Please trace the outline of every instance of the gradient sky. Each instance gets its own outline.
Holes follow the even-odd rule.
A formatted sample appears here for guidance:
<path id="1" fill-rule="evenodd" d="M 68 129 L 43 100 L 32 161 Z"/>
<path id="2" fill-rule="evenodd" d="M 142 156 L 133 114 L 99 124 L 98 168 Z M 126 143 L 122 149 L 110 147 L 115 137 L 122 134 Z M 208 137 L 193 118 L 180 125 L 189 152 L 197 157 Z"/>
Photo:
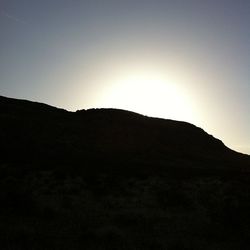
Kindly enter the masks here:
<path id="1" fill-rule="evenodd" d="M 132 110 L 146 115 L 188 121 L 200 127 L 221 140 L 228 146 L 238 151 L 250 154 L 250 7 L 250 0 L 91 0 L 0 0 L 0 95 L 42 102 L 69 110 L 85 109 L 95 107 L 112 107 Z"/>

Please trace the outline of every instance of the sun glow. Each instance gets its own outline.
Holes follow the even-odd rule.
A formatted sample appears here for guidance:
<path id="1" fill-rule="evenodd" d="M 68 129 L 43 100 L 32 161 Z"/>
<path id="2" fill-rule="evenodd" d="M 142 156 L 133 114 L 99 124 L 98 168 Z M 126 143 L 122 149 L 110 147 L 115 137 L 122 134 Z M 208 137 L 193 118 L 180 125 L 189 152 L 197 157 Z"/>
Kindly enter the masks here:
<path id="1" fill-rule="evenodd" d="M 157 72 L 132 72 L 129 74 L 120 74 L 116 79 L 112 79 L 110 87 L 104 92 L 99 100 L 103 107 L 111 107 L 125 109 L 141 113 L 145 115 L 179 120 L 183 120 L 191 122 L 194 120 L 194 110 L 192 101 L 185 89 L 180 87 L 180 83 L 173 79 Z"/>

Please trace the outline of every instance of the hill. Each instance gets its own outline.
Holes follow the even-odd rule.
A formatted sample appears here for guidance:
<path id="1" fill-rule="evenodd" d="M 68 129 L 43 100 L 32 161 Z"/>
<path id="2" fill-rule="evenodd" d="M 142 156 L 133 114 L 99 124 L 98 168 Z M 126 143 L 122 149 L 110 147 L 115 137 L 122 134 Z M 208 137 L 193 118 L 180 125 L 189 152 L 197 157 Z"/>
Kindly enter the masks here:
<path id="1" fill-rule="evenodd" d="M 1 152 L 0 165 L 0 218 L 2 222 L 0 226 L 0 241 L 5 249 L 168 249 L 244 249 L 249 243 L 250 230 L 248 228 L 250 217 L 248 213 L 250 206 L 250 188 L 249 179 L 250 157 L 236 152 L 228 148 L 220 141 L 194 125 L 184 122 L 148 117 L 128 111 L 113 109 L 94 109 L 71 112 L 44 104 L 22 100 L 0 97 L 0 148 Z"/>
<path id="2" fill-rule="evenodd" d="M 174 160 L 176 168 L 185 166 L 203 168 L 231 168 L 235 170 L 241 170 L 247 164 L 244 164 L 249 157 L 237 153 L 229 149 L 220 141 L 192 124 L 177 121 L 146 117 L 129 111 L 110 109 L 94 109 L 69 112 L 43 104 L 1 97 L 0 101 L 1 129 L 1 142 L 2 162 L 23 161 L 27 163 L 39 163 L 43 162 L 47 164 L 59 162 L 81 163 L 82 160 L 91 158 L 112 161 L 130 161 L 142 164 L 151 164 L 169 167 Z M 176 162 L 180 161 L 180 167 Z"/>

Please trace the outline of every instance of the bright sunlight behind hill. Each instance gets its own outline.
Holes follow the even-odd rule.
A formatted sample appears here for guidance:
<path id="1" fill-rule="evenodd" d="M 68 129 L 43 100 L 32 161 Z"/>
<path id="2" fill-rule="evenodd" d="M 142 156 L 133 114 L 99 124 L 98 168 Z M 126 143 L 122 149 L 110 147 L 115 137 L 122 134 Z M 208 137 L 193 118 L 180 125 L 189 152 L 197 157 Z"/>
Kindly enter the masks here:
<path id="1" fill-rule="evenodd" d="M 173 119 L 191 121 L 195 120 L 195 110 L 193 106 L 191 98 L 188 94 L 187 89 L 179 87 L 178 79 L 171 79 L 171 77 L 161 72 L 145 70 L 145 71 L 134 69 L 127 73 L 121 74 L 115 78 L 111 79 L 111 83 L 105 92 L 100 94 L 98 101 L 105 107 L 113 107 L 131 110 L 147 115 L 158 117 L 170 117 Z"/>

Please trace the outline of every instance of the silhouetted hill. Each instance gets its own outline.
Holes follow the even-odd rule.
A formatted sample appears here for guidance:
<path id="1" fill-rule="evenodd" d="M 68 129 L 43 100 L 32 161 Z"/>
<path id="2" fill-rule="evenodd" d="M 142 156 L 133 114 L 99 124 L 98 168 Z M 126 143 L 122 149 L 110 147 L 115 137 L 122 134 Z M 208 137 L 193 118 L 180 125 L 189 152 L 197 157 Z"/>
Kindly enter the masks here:
<path id="1" fill-rule="evenodd" d="M 222 142 L 190 123 L 146 117 L 129 111 L 110 109 L 94 109 L 78 111 L 74 113 L 59 109 L 43 104 L 1 97 L 0 99 L 1 131 L 1 150 L 3 152 L 2 162 L 9 161 L 23 161 L 27 163 L 36 161 L 49 163 L 62 162 L 78 163 L 90 158 L 112 161 L 130 161 L 145 164 L 164 165 L 167 169 L 174 160 L 175 167 L 179 167 L 177 162 L 180 162 L 181 166 L 212 168 L 228 168 L 241 169 L 244 165 L 244 156 L 233 151 L 226 147 Z M 200 163 L 204 163 L 203 167 Z"/>
<path id="2" fill-rule="evenodd" d="M 238 153 L 228 148 L 220 141 L 199 128 L 189 123 L 148 117 L 128 111 L 113 109 L 94 109 L 71 112 L 44 104 L 4 97 L 0 97 L 0 235 L 0 249 L 58 249 L 63 250 L 74 249 L 159 250 L 165 249 L 172 250 L 184 249 L 189 250 L 225 250 L 248 249 L 250 242 L 250 184 L 249 180 L 250 156 Z"/>

